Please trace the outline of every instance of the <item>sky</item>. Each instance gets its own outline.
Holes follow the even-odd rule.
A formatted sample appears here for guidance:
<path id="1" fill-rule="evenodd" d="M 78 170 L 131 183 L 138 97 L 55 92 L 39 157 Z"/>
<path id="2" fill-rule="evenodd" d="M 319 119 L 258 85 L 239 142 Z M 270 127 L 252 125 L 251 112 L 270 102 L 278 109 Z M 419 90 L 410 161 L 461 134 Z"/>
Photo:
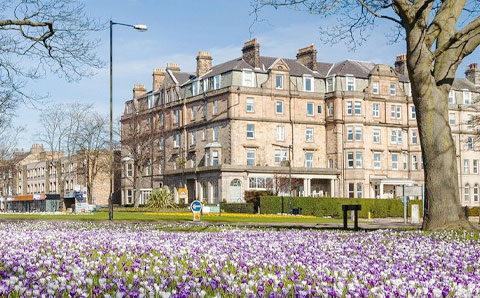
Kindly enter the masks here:
<path id="1" fill-rule="evenodd" d="M 295 58 L 298 49 L 314 44 L 318 52 L 316 60 L 326 62 L 337 62 L 347 59 L 360 60 L 393 65 L 396 55 L 405 53 L 405 44 L 401 42 L 392 44 L 388 37 L 392 26 L 386 21 L 373 31 L 368 31 L 370 38 L 354 51 L 349 50 L 348 44 L 340 43 L 332 46 L 322 43 L 320 26 L 336 24 L 336 17 L 323 18 L 319 16 L 284 8 L 280 9 L 267 8 L 260 11 L 259 19 L 264 21 L 255 21 L 250 0 L 85 0 L 87 15 L 103 20 L 131 24 L 145 24 L 149 29 L 145 32 L 140 32 L 128 27 L 114 26 L 113 33 L 113 111 L 114 119 L 119 118 L 123 112 L 124 102 L 132 98 L 132 88 L 135 83 L 145 84 L 149 91 L 152 87 L 152 72 L 154 68 L 165 68 L 168 62 L 178 63 L 182 71 L 194 72 L 196 68 L 196 58 L 198 51 L 207 51 L 211 53 L 214 65 L 241 56 L 241 49 L 244 42 L 256 37 L 260 45 L 260 54 L 266 56 Z M 96 111 L 109 115 L 109 33 L 108 29 L 91 35 L 101 41 L 96 53 L 105 63 L 105 67 L 96 71 L 94 76 L 70 83 L 51 73 L 45 78 L 30 83 L 27 88 L 41 95 L 47 95 L 45 103 L 58 104 L 77 102 L 94 105 Z M 40 143 L 37 136 L 40 132 L 42 118 L 37 108 L 28 104 L 19 106 L 14 123 L 26 128 L 18 140 L 18 147 L 28 151 L 32 143 Z M 480 55 L 478 50 L 464 60 L 456 75 L 463 77 L 467 65 L 474 62 L 480 62 Z"/>

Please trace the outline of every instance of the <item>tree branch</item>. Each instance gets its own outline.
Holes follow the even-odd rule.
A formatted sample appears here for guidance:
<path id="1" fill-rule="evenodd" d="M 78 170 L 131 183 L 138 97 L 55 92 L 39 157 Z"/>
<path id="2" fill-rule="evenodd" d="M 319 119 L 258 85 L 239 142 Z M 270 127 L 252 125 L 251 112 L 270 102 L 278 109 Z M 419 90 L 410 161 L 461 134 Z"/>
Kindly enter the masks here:
<path id="1" fill-rule="evenodd" d="M 381 18 L 389 20 L 399 24 L 402 25 L 402 24 L 401 20 L 396 19 L 392 17 L 380 14 L 367 5 L 363 0 L 357 0 L 367 11 L 373 15 L 378 18 Z"/>

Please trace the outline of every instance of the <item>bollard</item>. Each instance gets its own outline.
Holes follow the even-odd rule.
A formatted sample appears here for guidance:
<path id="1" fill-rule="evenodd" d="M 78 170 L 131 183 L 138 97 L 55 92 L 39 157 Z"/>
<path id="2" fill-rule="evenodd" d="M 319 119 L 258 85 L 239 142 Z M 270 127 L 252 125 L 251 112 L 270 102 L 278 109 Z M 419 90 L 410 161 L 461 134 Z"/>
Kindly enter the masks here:
<path id="1" fill-rule="evenodd" d="M 368 215 L 368 220 L 371 220 L 371 213 L 369 210 Z"/>

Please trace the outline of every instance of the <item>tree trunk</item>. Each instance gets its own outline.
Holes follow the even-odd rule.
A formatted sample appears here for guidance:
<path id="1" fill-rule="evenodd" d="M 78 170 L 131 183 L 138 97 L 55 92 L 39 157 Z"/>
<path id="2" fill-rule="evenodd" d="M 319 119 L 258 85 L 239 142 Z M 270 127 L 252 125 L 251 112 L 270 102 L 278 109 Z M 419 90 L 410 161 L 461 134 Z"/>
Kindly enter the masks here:
<path id="1" fill-rule="evenodd" d="M 424 217 L 423 230 L 463 229 L 473 229 L 472 225 L 468 221 L 462 210 L 459 192 L 456 150 L 448 120 L 448 92 L 446 88 L 439 88 L 431 75 L 428 67 L 417 64 L 414 71 L 410 72 L 412 87 L 417 114 L 417 121 L 419 130 L 424 168 L 427 208 L 428 208 Z"/>

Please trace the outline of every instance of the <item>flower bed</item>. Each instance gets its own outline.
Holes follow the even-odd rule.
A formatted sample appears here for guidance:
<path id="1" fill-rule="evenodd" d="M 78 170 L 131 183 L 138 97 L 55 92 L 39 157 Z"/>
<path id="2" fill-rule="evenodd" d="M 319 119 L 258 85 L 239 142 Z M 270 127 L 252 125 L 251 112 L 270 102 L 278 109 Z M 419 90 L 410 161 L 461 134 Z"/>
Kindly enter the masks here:
<path id="1" fill-rule="evenodd" d="M 0 222 L 0 296 L 51 297 L 110 297 L 273 297 L 446 297 L 478 297 L 480 285 L 480 242 L 477 235 L 470 233 L 438 233 L 426 235 L 420 232 L 403 232 L 383 231 L 355 233 L 332 231 L 285 230 L 281 231 L 248 229 L 223 228 L 218 232 L 170 232 L 157 225 L 147 224 L 126 225 L 105 223 L 97 224 L 78 222 L 39 222 Z"/>

